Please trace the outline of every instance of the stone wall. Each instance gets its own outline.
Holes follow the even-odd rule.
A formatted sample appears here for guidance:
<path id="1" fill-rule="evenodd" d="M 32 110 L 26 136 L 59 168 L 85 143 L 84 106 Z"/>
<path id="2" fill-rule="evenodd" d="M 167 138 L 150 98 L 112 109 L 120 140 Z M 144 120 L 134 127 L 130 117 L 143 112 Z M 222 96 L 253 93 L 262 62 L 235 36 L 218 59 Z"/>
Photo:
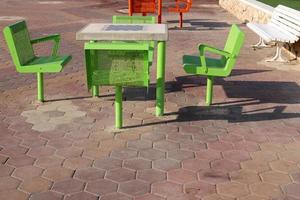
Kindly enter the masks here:
<path id="1" fill-rule="evenodd" d="M 262 3 L 255 0 L 219 0 L 219 5 L 226 10 L 235 16 L 239 19 L 245 22 L 250 22 L 265 23 L 269 21 L 273 12 L 274 8 L 268 5 Z M 286 49 L 289 56 L 290 54 L 291 59 L 297 57 L 298 60 L 300 60 L 300 40 L 296 43 L 291 45 L 286 44 Z"/>

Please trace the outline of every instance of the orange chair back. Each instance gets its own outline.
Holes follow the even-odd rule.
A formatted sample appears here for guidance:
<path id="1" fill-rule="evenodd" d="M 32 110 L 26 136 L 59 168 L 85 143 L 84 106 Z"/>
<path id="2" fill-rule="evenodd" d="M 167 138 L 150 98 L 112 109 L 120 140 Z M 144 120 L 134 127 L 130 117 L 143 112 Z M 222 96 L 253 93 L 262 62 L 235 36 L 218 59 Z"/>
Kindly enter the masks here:
<path id="1" fill-rule="evenodd" d="M 130 15 L 132 15 L 134 13 L 144 13 L 142 14 L 151 13 L 156 13 L 156 0 L 128 0 L 129 14 Z"/>

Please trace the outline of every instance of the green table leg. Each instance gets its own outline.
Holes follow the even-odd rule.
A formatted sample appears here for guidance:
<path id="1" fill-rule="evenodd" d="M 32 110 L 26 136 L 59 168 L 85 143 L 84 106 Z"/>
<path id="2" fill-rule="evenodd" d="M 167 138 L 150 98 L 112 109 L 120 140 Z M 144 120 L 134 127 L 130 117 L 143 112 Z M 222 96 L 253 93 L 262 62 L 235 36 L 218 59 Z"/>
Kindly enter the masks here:
<path id="1" fill-rule="evenodd" d="M 93 85 L 92 88 L 92 96 L 94 97 L 98 97 L 99 95 L 99 86 Z"/>
<path id="2" fill-rule="evenodd" d="M 37 73 L 37 84 L 38 100 L 41 102 L 45 101 L 44 100 L 44 84 L 43 77 L 43 73 L 39 73 L 41 72 Z"/>
<path id="3" fill-rule="evenodd" d="M 123 123 L 122 114 L 122 87 L 120 86 L 116 86 L 115 89 L 115 124 L 116 128 L 122 128 L 122 121 Z"/>
<path id="4" fill-rule="evenodd" d="M 157 48 L 157 75 L 156 84 L 157 82 L 156 91 L 156 116 L 162 116 L 164 113 L 164 101 L 165 83 L 165 63 L 166 57 L 165 59 L 166 46 L 166 42 L 164 41 L 158 41 Z"/>
<path id="5" fill-rule="evenodd" d="M 91 68 L 94 69 L 91 71 L 94 71 L 97 67 L 98 60 L 97 55 L 97 51 L 95 50 L 90 50 L 91 52 L 91 64 L 92 64 Z M 92 96 L 94 97 L 98 97 L 99 95 L 99 86 L 93 85 L 92 88 Z M 90 43 L 94 43 L 97 41 L 90 41 Z"/>
<path id="6" fill-rule="evenodd" d="M 206 105 L 209 106 L 212 104 L 213 87 L 214 78 L 212 76 L 208 76 L 207 78 L 207 82 L 206 97 Z"/>

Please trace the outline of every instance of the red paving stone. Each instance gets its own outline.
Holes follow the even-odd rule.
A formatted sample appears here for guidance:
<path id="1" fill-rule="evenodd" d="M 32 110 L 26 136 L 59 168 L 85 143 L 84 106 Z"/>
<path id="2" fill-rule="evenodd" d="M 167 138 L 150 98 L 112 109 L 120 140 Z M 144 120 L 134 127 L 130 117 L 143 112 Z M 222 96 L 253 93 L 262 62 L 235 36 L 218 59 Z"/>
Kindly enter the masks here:
<path id="1" fill-rule="evenodd" d="M 83 43 L 75 40 L 74 34 L 89 22 L 110 22 L 112 13 L 127 7 L 127 1 L 88 0 L 84 1 L 71 0 L 53 3 L 30 0 L 26 1 L 16 0 L 14 2 L 0 1 L 0 29 L 16 20 L 2 20 L 1 16 L 18 16 L 26 18 L 32 37 L 38 37 L 44 34 L 61 33 L 62 41 L 61 54 L 72 54 L 73 58 L 62 73 L 46 74 L 45 86 L 46 102 L 42 104 L 36 102 L 36 79 L 34 75 L 16 73 L 3 39 L 0 44 L 3 50 L 0 55 L 0 159 L 0 199 L 13 200 L 57 200 L 94 199 L 107 200 L 234 200 L 299 200 L 300 167 L 299 82 L 299 72 L 286 66 L 268 67 L 262 61 L 274 52 L 273 48 L 254 51 L 249 46 L 258 40 L 257 35 L 248 30 L 245 25 L 216 5 L 217 1 L 195 0 L 191 12 L 185 15 L 184 30 L 176 30 L 178 16 L 164 12 L 163 21 L 169 23 L 169 40 L 167 46 L 166 85 L 166 117 L 156 118 L 152 113 L 155 103 L 155 88 L 151 85 L 147 93 L 142 89 L 125 89 L 124 94 L 124 122 L 126 126 L 134 125 L 119 132 L 112 130 L 114 123 L 114 91 L 112 87 L 101 87 L 100 92 L 103 97 L 92 99 L 86 89 L 85 78 Z M 189 76 L 181 69 L 182 55 L 187 54 L 197 55 L 197 43 L 205 43 L 222 48 L 231 23 L 237 23 L 247 33 L 246 41 L 231 76 L 225 79 L 217 78 L 215 82 L 213 106 L 209 107 L 204 106 L 206 83 L 204 77 Z M 80 112 L 81 116 L 47 131 L 43 131 L 44 126 L 37 128 L 33 125 L 43 117 L 25 116 L 27 112 L 38 112 L 46 114 L 53 121 L 64 113 L 70 113 L 74 116 Z M 50 52 L 51 44 L 44 43 L 34 47 L 36 54 L 45 55 Z M 151 83 L 155 83 L 155 63 L 151 70 Z"/>

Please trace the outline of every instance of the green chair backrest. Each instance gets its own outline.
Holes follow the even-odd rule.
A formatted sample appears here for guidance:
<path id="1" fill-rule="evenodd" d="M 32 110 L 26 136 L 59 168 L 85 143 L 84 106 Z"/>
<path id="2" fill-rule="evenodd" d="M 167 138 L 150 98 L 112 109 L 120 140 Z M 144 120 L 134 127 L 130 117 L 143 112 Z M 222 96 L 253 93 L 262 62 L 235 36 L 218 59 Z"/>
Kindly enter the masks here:
<path id="1" fill-rule="evenodd" d="M 112 20 L 114 24 L 155 24 L 156 22 L 156 20 L 154 16 L 113 16 L 113 18 Z"/>
<path id="2" fill-rule="evenodd" d="M 225 64 L 225 70 L 230 74 L 231 71 L 236 62 L 236 60 L 239 54 L 244 42 L 245 36 L 244 32 L 240 30 L 240 29 L 237 25 L 233 24 L 231 28 L 230 32 L 228 36 L 227 41 L 224 48 L 224 51 L 228 52 L 233 55 L 232 56 L 231 58 L 227 59 L 223 57 L 222 59 Z"/>
<path id="3" fill-rule="evenodd" d="M 149 44 L 145 43 L 124 43 L 121 42 L 117 43 L 104 43 L 98 44 L 97 51 L 97 63 L 92 76 L 92 85 L 102 85 L 123 86 L 144 87 L 148 87 L 150 78 L 149 71 L 149 62 L 148 58 Z"/>
<path id="4" fill-rule="evenodd" d="M 21 21 L 14 24 L 8 26 L 4 28 L 3 33 L 11 55 L 14 63 L 16 66 L 17 70 L 17 72 L 19 68 L 35 58 L 34 51 L 31 42 L 30 36 L 28 31 L 27 26 L 25 21 Z"/>

